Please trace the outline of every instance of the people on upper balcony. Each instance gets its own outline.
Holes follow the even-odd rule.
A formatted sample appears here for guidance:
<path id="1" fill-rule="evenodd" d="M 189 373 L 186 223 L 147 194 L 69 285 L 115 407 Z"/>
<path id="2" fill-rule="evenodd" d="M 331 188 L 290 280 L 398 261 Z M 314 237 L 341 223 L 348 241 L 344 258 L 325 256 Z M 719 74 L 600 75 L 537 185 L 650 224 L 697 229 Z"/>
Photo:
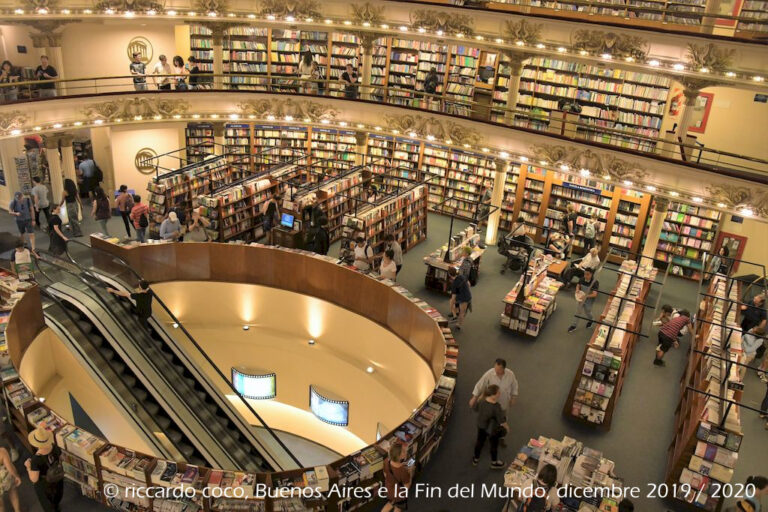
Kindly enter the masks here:
<path id="1" fill-rule="evenodd" d="M 424 81 L 424 91 L 430 94 L 436 94 L 437 89 L 439 80 L 436 67 L 432 66 Z"/>
<path id="2" fill-rule="evenodd" d="M 310 80 L 319 80 L 319 68 L 317 62 L 315 61 L 311 52 L 307 51 L 302 54 L 302 56 L 298 68 L 299 77 L 303 80 L 301 87 L 302 92 L 307 93 L 316 94 L 318 90 L 318 86 L 317 82 L 311 82 Z"/>
<path id="3" fill-rule="evenodd" d="M 161 54 L 158 58 L 159 60 L 153 68 L 152 75 L 168 75 L 172 74 L 172 69 L 170 65 L 167 61 L 167 57 Z M 171 77 L 167 76 L 162 76 L 153 80 L 159 90 L 171 90 Z"/>
<path id="4" fill-rule="evenodd" d="M 199 67 L 196 57 L 190 55 L 188 58 L 189 76 L 189 88 L 193 90 L 201 88 L 203 84 L 203 77 L 199 76 L 203 73 L 202 72 Z"/>
<path id="5" fill-rule="evenodd" d="M 175 90 L 183 91 L 188 90 L 188 86 L 186 77 L 189 73 L 185 66 L 184 59 L 180 56 L 177 55 L 173 57 L 173 73 L 178 76 L 174 77 L 175 86 Z"/>
<path id="6" fill-rule="evenodd" d="M 358 75 L 352 64 L 348 63 L 346 66 L 346 70 L 340 75 L 340 80 L 344 85 L 344 97 L 350 99 L 356 99 L 358 94 Z"/>
<path id="7" fill-rule="evenodd" d="M 134 52 L 132 55 L 132 62 L 130 63 L 129 70 L 133 78 L 134 87 L 136 91 L 143 91 L 147 90 L 146 75 L 146 65 L 141 59 L 141 52 Z"/>
<path id="8" fill-rule="evenodd" d="M 44 54 L 41 58 L 41 64 L 36 68 L 35 75 L 37 79 L 44 82 L 38 85 L 39 97 L 43 98 L 54 97 L 57 95 L 56 90 L 56 84 L 52 80 L 58 79 L 58 74 L 55 68 L 49 64 L 49 58 Z"/>
<path id="9" fill-rule="evenodd" d="M 20 69 L 12 65 L 12 64 L 9 60 L 5 60 L 0 67 L 0 84 L 12 84 L 21 81 L 21 74 Z M 2 99 L 7 102 L 18 100 L 18 86 L 7 86 L 2 88 Z"/>

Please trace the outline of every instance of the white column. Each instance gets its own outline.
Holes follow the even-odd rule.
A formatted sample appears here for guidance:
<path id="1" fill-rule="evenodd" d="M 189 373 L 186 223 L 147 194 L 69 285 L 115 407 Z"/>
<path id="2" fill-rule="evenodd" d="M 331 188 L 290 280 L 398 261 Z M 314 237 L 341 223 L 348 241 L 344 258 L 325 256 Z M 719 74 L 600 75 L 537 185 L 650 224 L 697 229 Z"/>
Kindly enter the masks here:
<path id="1" fill-rule="evenodd" d="M 508 95 L 506 104 L 507 110 L 505 117 L 505 121 L 510 125 L 514 119 L 513 111 L 515 110 L 519 96 L 520 79 L 524 65 L 524 61 L 531 57 L 525 54 L 509 53 L 507 55 L 510 60 L 510 74 L 508 86 Z"/>
<path id="2" fill-rule="evenodd" d="M 504 188 L 506 180 L 509 163 L 498 158 L 495 162 L 496 166 L 492 191 L 491 202 L 492 211 L 487 221 L 487 226 L 485 239 L 486 245 L 495 245 L 497 241 L 497 236 L 500 223 L 502 200 L 503 202 Z"/>
<path id="3" fill-rule="evenodd" d="M 63 199 L 63 175 L 58 145 L 59 143 L 59 137 L 54 135 L 50 136 L 46 136 L 44 140 L 45 145 L 50 177 L 50 183 L 52 195 L 51 203 L 59 204 Z"/>
<path id="4" fill-rule="evenodd" d="M 213 123 L 214 139 L 215 146 L 214 147 L 214 153 L 217 155 L 221 155 L 226 152 L 225 143 L 225 122 L 217 122 Z"/>
<path id="5" fill-rule="evenodd" d="M 669 200 L 665 198 L 656 197 L 654 206 L 646 238 L 645 244 L 642 251 L 642 256 L 651 258 L 655 258 L 656 251 L 662 229 L 667 213 L 669 204 Z"/>
<path id="6" fill-rule="evenodd" d="M 61 45 L 61 34 L 51 34 L 49 37 L 49 41 L 53 43 L 59 43 L 54 46 L 49 46 L 46 50 L 51 64 L 57 71 L 59 80 L 64 80 L 66 76 Z M 67 94 L 67 85 L 61 82 L 57 87 L 57 93 L 59 96 L 63 96 Z"/>
<path id="7" fill-rule="evenodd" d="M 60 148 L 62 161 L 61 166 L 64 177 L 71 179 L 77 183 L 77 172 L 75 168 L 74 155 L 72 143 L 73 141 L 73 135 L 61 135 L 61 144 Z"/>
<path id="8" fill-rule="evenodd" d="M 686 87 L 683 92 L 685 99 L 683 110 L 677 128 L 676 137 L 684 139 L 690 126 L 694 110 L 695 102 L 701 89 L 693 89 Z"/>
<path id="9" fill-rule="evenodd" d="M 362 92 L 363 97 L 368 97 L 370 94 L 369 86 L 371 85 L 371 78 L 373 47 L 374 38 L 372 34 L 361 37 L 362 43 L 362 84 L 363 88 Z"/>
<path id="10" fill-rule="evenodd" d="M 367 134 L 361 131 L 357 131 L 355 135 L 356 139 L 356 165 L 364 165 L 365 163 L 366 142 L 367 138 Z"/>
<path id="11" fill-rule="evenodd" d="M 114 196 L 114 192 L 120 184 L 116 184 L 112 154 L 111 131 L 111 127 L 99 127 L 97 128 L 91 128 L 90 133 L 94 161 L 97 163 L 102 171 L 104 179 L 103 178 L 102 187 L 111 200 Z M 143 194 L 143 190 L 137 190 L 137 194 Z"/>

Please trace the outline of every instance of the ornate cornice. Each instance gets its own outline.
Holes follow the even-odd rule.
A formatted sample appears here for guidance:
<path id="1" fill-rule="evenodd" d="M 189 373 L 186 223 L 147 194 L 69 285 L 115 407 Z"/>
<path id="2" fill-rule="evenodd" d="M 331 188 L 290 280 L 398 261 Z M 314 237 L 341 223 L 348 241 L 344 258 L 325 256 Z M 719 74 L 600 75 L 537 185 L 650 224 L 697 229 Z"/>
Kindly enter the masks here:
<path id="1" fill-rule="evenodd" d="M 683 92 L 687 99 L 696 98 L 701 90 L 705 88 L 723 84 L 714 80 L 702 80 L 685 77 L 684 78 L 676 77 L 672 75 L 667 75 L 668 77 L 678 81 L 682 84 L 684 88 Z"/>
<path id="2" fill-rule="evenodd" d="M 270 14 L 283 17 L 290 16 L 306 18 L 308 17 L 315 18 L 320 18 L 320 3 L 316 0 L 260 0 L 260 13 L 266 16 Z"/>
<path id="3" fill-rule="evenodd" d="M 12 111 L 0 113 L 0 131 L 7 131 L 23 127 L 28 118 L 24 113 L 18 110 L 14 110 Z"/>
<path id="4" fill-rule="evenodd" d="M 572 35 L 572 46 L 578 50 L 584 50 L 599 54 L 608 54 L 614 57 L 624 58 L 630 57 L 638 61 L 645 61 L 650 47 L 648 41 L 638 36 L 594 30 L 576 30 Z"/>
<path id="5" fill-rule="evenodd" d="M 182 100 L 172 100 L 159 98 L 133 97 L 135 98 L 121 99 L 87 105 L 82 111 L 89 120 L 102 119 L 108 121 L 114 121 L 118 119 L 135 119 L 138 115 L 147 120 L 158 115 L 164 116 L 181 115 L 186 113 L 189 109 L 189 102 Z"/>
<path id="6" fill-rule="evenodd" d="M 415 133 L 419 136 L 425 138 L 433 137 L 445 141 L 451 141 L 452 144 L 470 144 L 475 145 L 480 143 L 483 137 L 476 129 L 464 126 L 451 120 L 445 120 L 433 117 L 426 117 L 414 114 L 396 115 L 385 114 L 383 117 L 386 127 L 391 130 L 395 129 L 405 133 Z"/>
<path id="7" fill-rule="evenodd" d="M 732 49 L 725 49 L 717 46 L 711 43 L 707 44 L 699 45 L 691 43 L 688 47 L 687 57 L 694 69 L 700 69 L 704 68 L 708 70 L 720 73 L 723 72 L 732 66 L 733 58 L 736 52 Z"/>
<path id="8" fill-rule="evenodd" d="M 729 184 L 723 184 L 704 187 L 713 202 L 723 203 L 728 207 L 734 209 L 749 208 L 756 216 L 768 217 L 768 190 L 764 188 L 760 189 L 754 186 L 749 187 L 745 186 Z"/>
<path id="9" fill-rule="evenodd" d="M 574 170 L 586 169 L 598 176 L 608 176 L 612 179 L 619 180 L 631 180 L 637 182 L 645 180 L 650 174 L 644 168 L 634 163 L 618 158 L 612 154 L 605 152 L 600 152 L 590 149 L 559 145 L 540 144 L 531 146 L 531 151 L 536 160 L 540 160 L 552 165 L 567 165 Z"/>
<path id="10" fill-rule="evenodd" d="M 468 15 L 429 9 L 417 9 L 410 12 L 410 26 L 416 29 L 421 28 L 434 32 L 441 31 L 447 34 L 452 34 L 474 35 L 474 18 Z"/>
<path id="11" fill-rule="evenodd" d="M 154 10 L 160 12 L 164 10 L 165 0 L 94 0 L 94 6 L 96 10 L 104 10 L 111 9 L 117 11 L 146 12 L 150 10 Z"/>
<path id="12" fill-rule="evenodd" d="M 57 7 L 59 3 L 58 0 L 24 0 L 24 4 L 31 9 L 37 11 L 41 9 L 45 9 L 49 12 L 53 9 Z"/>
<path id="13" fill-rule="evenodd" d="M 372 5 L 369 1 L 364 4 L 352 3 L 350 7 L 353 22 L 361 25 L 366 23 L 372 26 L 378 26 L 384 22 L 384 6 Z"/>
<path id="14" fill-rule="evenodd" d="M 524 66 L 524 62 L 534 56 L 529 53 L 513 50 L 505 50 L 503 52 L 509 63 L 510 69 L 510 74 L 513 76 L 520 76 L 522 72 Z"/>
<path id="15" fill-rule="evenodd" d="M 524 19 L 518 20 L 520 21 L 507 20 L 502 31 L 507 38 L 513 41 L 522 41 L 527 44 L 532 45 L 538 43 L 541 39 L 541 34 L 543 25 L 529 23 Z"/>
<path id="16" fill-rule="evenodd" d="M 69 23 L 75 23 L 80 21 L 72 19 L 73 20 L 27 20 L 19 23 L 33 28 L 36 32 L 30 32 L 29 36 L 32 39 L 34 48 L 60 47 L 62 44 L 62 33 L 56 31 Z"/>
<path id="17" fill-rule="evenodd" d="M 194 6 L 202 12 L 209 13 L 213 12 L 219 14 L 226 12 L 228 7 L 228 0 L 194 0 Z"/>
<path id="18" fill-rule="evenodd" d="M 284 99 L 280 98 L 278 99 L 272 99 L 250 100 L 237 105 L 245 115 L 254 115 L 258 118 L 263 119 L 267 119 L 271 117 L 284 119 L 286 116 L 290 116 L 297 120 L 310 120 L 310 122 L 319 122 L 323 120 L 334 120 L 340 112 L 334 108 L 327 105 L 307 100 L 302 100 Z"/>

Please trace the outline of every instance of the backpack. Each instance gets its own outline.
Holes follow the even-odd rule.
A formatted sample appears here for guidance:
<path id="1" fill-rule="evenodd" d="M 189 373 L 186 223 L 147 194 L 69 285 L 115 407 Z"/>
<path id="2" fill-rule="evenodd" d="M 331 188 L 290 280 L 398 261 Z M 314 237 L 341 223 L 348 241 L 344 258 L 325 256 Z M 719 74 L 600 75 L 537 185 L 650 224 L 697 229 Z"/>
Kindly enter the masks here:
<path id="1" fill-rule="evenodd" d="M 424 84 L 424 88 L 425 92 L 432 94 L 436 93 L 437 83 L 437 77 L 428 76 Z"/>
<path id="2" fill-rule="evenodd" d="M 144 228 L 148 227 L 148 221 L 147 217 L 145 213 L 141 213 L 139 220 L 139 224 L 138 222 L 140 228 Z"/>
<path id="3" fill-rule="evenodd" d="M 471 285 L 474 286 L 476 285 L 479 277 L 479 272 L 478 267 L 472 265 L 470 269 L 468 279 Z"/>
<path id="4" fill-rule="evenodd" d="M 94 172 L 94 176 L 95 180 L 97 183 L 101 183 L 103 181 L 104 177 L 103 172 L 98 165 L 94 162 L 95 171 Z"/>
<path id="5" fill-rule="evenodd" d="M 57 457 L 53 463 L 49 467 L 45 475 L 45 479 L 46 483 L 51 484 L 55 484 L 62 481 L 64 478 L 64 472 L 63 467 L 59 458 Z"/>
<path id="6" fill-rule="evenodd" d="M 585 237 L 589 239 L 591 239 L 595 238 L 596 234 L 595 223 L 593 222 L 588 222 L 585 226 Z"/>

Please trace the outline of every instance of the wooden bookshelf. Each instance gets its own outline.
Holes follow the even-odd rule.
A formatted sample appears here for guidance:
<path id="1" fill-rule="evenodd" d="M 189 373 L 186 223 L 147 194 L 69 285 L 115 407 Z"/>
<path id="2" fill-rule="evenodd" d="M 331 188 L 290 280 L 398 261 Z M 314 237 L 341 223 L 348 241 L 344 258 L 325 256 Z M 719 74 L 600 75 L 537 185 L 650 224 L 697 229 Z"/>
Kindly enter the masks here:
<path id="1" fill-rule="evenodd" d="M 198 66 L 201 71 L 213 72 L 213 61 L 212 34 L 211 30 L 201 25 L 190 25 L 190 46 L 191 56 L 194 56 L 198 62 Z"/>
<path id="2" fill-rule="evenodd" d="M 248 170 L 252 169 L 252 162 L 250 153 L 252 145 L 251 140 L 251 125 L 247 124 L 225 124 L 225 150 L 227 154 L 227 160 L 230 164 L 234 164 Z M 236 179 L 245 177 L 241 171 Z"/>
<path id="3" fill-rule="evenodd" d="M 504 309 L 500 317 L 500 325 L 518 334 L 535 338 L 539 336 L 546 321 L 557 308 L 556 295 L 563 285 L 561 281 L 547 275 L 549 266 L 558 261 L 547 255 L 535 259 L 521 276 L 515 286 L 503 299 Z M 527 280 L 524 290 L 522 286 L 524 275 Z"/>
<path id="4" fill-rule="evenodd" d="M 462 102 L 471 102 L 474 97 L 474 86 L 477 74 L 480 49 L 459 45 L 452 45 L 451 49 L 445 92 L 447 109 L 449 113 L 468 117 L 471 113 L 471 108 L 463 103 L 451 103 L 450 99 L 458 100 Z"/>
<path id="5" fill-rule="evenodd" d="M 208 156 L 214 154 L 214 129 L 212 124 L 208 123 L 188 123 L 185 131 L 186 151 L 187 161 L 191 163 L 194 162 L 200 162 Z"/>

